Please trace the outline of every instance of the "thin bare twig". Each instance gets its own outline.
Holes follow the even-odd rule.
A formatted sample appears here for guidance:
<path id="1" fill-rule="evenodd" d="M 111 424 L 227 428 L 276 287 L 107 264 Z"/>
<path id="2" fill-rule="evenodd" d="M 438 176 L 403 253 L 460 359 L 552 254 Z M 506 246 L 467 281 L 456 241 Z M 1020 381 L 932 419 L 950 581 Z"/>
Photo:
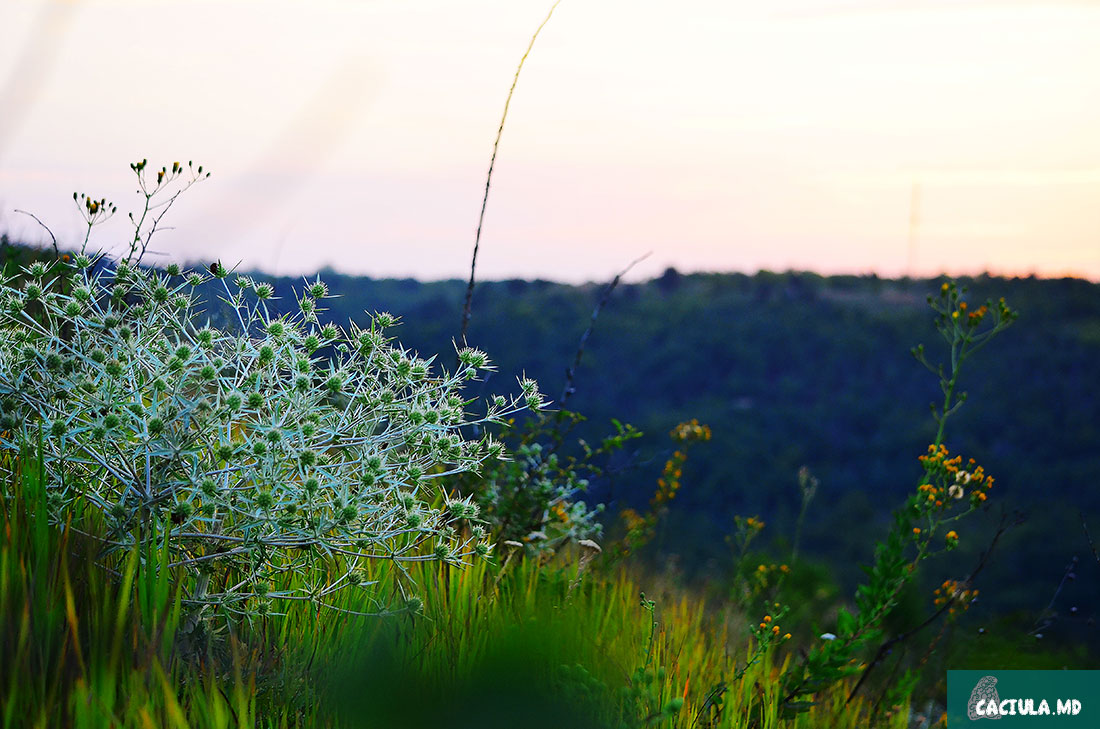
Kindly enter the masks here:
<path id="1" fill-rule="evenodd" d="M 1100 553 L 1098 553 L 1097 548 L 1089 531 L 1083 510 L 1079 511 L 1083 529 L 1090 548 L 1094 557 L 1099 564 L 1100 562 Z"/>
<path id="2" fill-rule="evenodd" d="M 208 177 L 209 173 L 205 176 L 198 176 L 188 181 L 168 199 L 153 206 L 148 205 L 153 196 L 146 193 L 146 209 L 142 216 L 142 222 L 144 221 L 147 213 L 153 210 L 161 209 L 158 213 L 153 216 L 151 228 L 145 235 L 145 239 L 141 241 L 141 227 L 139 223 L 135 230 L 135 239 L 131 246 L 131 252 L 126 261 L 132 261 L 133 266 L 140 266 L 153 236 L 157 232 L 160 222 L 169 211 L 179 197 L 197 182 Z M 136 251 L 138 258 L 132 260 Z M 160 190 L 155 190 L 154 194 Z"/>
<path id="3" fill-rule="evenodd" d="M 562 407 L 575 390 L 573 386 L 576 371 L 581 361 L 587 342 L 593 331 L 597 318 L 608 301 L 612 293 L 625 275 L 636 265 L 650 256 L 653 252 L 648 252 L 633 261 L 615 276 L 605 289 L 602 296 L 593 311 L 587 328 L 580 339 L 573 363 L 566 371 L 566 379 L 559 402 Z"/>
<path id="4" fill-rule="evenodd" d="M 476 264 L 482 228 L 488 200 L 492 175 L 499 146 L 511 99 L 515 90 L 521 70 L 537 38 L 544 27 L 548 23 L 560 1 L 556 0 L 548 13 L 531 38 L 528 46 L 517 67 L 513 81 L 507 97 L 497 134 L 494 143 L 487 176 L 483 200 L 479 216 L 474 248 L 471 261 L 471 272 L 466 292 L 461 329 L 459 340 L 464 347 L 471 315 L 472 296 L 475 283 L 475 276 Z"/>
<path id="5" fill-rule="evenodd" d="M 1055 604 L 1067 582 L 1075 579 L 1078 561 L 1078 557 L 1074 555 L 1066 567 L 1062 578 L 1056 588 L 1049 603 L 1039 614 L 1034 627 L 1028 634 L 1037 637 L 1041 638 L 1043 631 L 1050 627 L 1056 617 Z"/>
<path id="6" fill-rule="evenodd" d="M 19 209 L 15 209 L 14 212 L 26 215 L 32 218 L 50 235 L 55 253 L 55 254 L 60 259 L 60 254 L 58 244 L 56 238 L 48 226 L 32 213 Z"/>

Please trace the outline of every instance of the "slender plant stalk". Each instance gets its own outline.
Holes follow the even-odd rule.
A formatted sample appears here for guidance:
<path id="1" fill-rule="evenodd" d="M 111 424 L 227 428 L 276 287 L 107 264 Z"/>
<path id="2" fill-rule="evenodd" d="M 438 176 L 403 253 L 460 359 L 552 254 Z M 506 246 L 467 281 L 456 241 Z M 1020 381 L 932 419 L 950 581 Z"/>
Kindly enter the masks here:
<path id="1" fill-rule="evenodd" d="M 476 264 L 484 218 L 487 206 L 493 172 L 500 142 L 508 112 L 511 99 L 516 88 L 521 70 L 537 38 L 552 16 L 561 0 L 555 0 L 548 13 L 531 38 L 528 46 L 517 67 L 514 78 L 507 97 L 497 134 L 494 143 L 485 185 L 484 195 L 475 236 L 475 244 L 471 260 L 470 277 L 466 291 L 459 342 L 465 342 L 471 315 L 472 296 L 475 283 Z"/>
<path id="2" fill-rule="evenodd" d="M 56 258 L 60 258 L 60 252 L 56 238 L 49 227 L 44 223 L 34 214 L 20 209 L 15 209 L 13 212 L 26 215 L 34 219 L 49 235 L 52 241 L 52 244 Z"/>

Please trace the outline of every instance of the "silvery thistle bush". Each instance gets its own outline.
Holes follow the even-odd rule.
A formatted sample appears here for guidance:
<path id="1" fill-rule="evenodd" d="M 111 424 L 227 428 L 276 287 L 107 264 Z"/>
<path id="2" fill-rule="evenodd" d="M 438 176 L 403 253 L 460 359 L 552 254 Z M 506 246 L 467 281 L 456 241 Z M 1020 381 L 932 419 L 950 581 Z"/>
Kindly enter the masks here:
<path id="1" fill-rule="evenodd" d="M 374 315 L 366 326 L 337 327 L 317 319 L 328 292 L 322 281 L 307 283 L 291 302 L 274 299 L 272 285 L 232 275 L 217 263 L 207 274 L 171 266 L 160 272 L 81 254 L 70 263 L 33 263 L 17 279 L 0 280 L 0 447 L 13 452 L 29 446 L 41 448 L 50 507 L 58 520 L 65 506 L 80 498 L 103 515 L 107 553 L 151 539 L 169 551 L 170 568 L 181 576 L 185 602 L 203 612 L 215 607 L 229 614 L 252 616 L 269 612 L 276 599 L 305 600 L 341 611 L 334 598 L 345 587 L 366 586 L 362 568 L 368 560 L 438 560 L 454 564 L 489 550 L 474 502 L 448 498 L 447 480 L 501 454 L 502 446 L 488 437 L 465 440 L 466 426 L 502 421 L 521 409 L 544 406 L 536 382 L 523 378 L 517 396 L 492 396 L 471 416 L 459 388 L 492 368 L 484 352 L 460 348 L 456 373 L 447 373 L 402 347 L 385 333 L 397 320 L 388 314 Z M 199 288 L 216 277 L 232 326 L 218 329 L 203 312 Z"/>

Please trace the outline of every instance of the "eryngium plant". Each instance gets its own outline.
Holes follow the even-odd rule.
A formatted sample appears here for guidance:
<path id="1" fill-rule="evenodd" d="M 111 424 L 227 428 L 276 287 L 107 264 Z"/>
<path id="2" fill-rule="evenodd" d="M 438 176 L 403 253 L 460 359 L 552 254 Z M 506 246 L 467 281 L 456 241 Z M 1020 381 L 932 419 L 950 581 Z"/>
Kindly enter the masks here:
<path id="1" fill-rule="evenodd" d="M 475 349 L 459 350 L 457 373 L 442 372 L 388 338 L 384 331 L 397 322 L 388 314 L 374 315 L 366 327 L 323 324 L 317 318 L 328 289 L 318 280 L 287 302 L 275 299 L 272 285 L 230 275 L 219 263 L 207 274 L 170 266 L 162 273 L 79 254 L 71 263 L 32 263 L 17 279 L 0 279 L 0 446 L 13 451 L 36 443 L 42 448 L 51 507 L 58 516 L 67 504 L 82 499 L 104 515 L 107 553 L 152 538 L 169 550 L 170 567 L 183 576 L 184 600 L 200 608 L 214 606 L 236 614 L 265 614 L 276 599 L 310 600 L 333 608 L 332 596 L 344 587 L 361 585 L 364 560 L 438 560 L 454 563 L 488 551 L 475 504 L 448 498 L 444 480 L 501 454 L 499 442 L 464 439 L 464 426 L 499 421 L 524 408 L 541 408 L 543 400 L 533 380 L 521 379 L 519 396 L 489 398 L 480 417 L 469 415 L 458 388 L 491 368 L 487 355 Z M 223 289 L 232 330 L 213 328 L 202 313 L 200 288 L 213 276 Z"/>

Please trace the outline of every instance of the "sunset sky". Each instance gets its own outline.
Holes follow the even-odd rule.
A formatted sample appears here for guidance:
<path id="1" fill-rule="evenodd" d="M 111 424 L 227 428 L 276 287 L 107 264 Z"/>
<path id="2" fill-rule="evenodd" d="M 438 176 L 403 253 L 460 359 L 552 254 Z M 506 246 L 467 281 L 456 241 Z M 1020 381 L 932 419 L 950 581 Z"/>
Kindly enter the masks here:
<path id="1" fill-rule="evenodd" d="M 647 278 L 672 265 L 683 271 L 789 269 L 893 275 L 979 272 L 1100 277 L 1100 2 L 721 0 L 563 0 L 526 61 L 504 131 L 482 239 L 479 278 L 536 277 L 572 281 L 608 278 L 636 257 L 653 252 L 631 275 Z M 151 166 L 192 159 L 215 173 L 178 200 L 154 246 L 160 261 L 213 258 L 284 274 L 309 273 L 327 265 L 352 273 L 434 279 L 466 276 L 493 139 L 517 62 L 552 3 L 544 0 L 76 1 L 2 0 L 0 9 L 0 231 L 39 243 L 48 237 L 21 209 L 35 213 L 65 242 L 78 242 L 82 224 L 71 198 L 74 190 L 115 200 L 121 212 L 93 235 L 93 246 L 116 250 L 129 232 L 125 211 L 139 205 L 128 163 L 148 157 Z"/>

